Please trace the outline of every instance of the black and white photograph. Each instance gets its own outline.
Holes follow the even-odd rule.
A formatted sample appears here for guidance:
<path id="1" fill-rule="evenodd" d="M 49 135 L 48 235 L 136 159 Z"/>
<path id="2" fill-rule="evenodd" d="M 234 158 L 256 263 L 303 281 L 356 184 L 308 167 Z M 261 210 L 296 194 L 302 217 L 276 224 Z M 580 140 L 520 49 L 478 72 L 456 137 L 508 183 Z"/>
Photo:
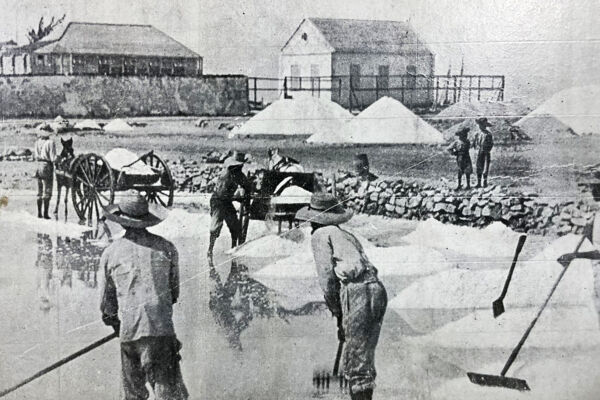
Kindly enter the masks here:
<path id="1" fill-rule="evenodd" d="M 600 205 L 600 23 L 600 2 L 593 0 L 277 0 L 103 0 L 0 0 L 0 303 L 0 400 L 303 400 L 567 400 L 600 398 Z"/>

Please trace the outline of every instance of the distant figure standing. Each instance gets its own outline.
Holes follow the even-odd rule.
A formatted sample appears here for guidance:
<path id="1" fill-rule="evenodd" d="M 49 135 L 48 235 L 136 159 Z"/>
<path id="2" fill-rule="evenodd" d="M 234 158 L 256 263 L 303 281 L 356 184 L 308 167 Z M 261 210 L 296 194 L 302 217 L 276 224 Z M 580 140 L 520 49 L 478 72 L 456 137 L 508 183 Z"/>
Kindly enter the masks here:
<path id="1" fill-rule="evenodd" d="M 354 166 L 355 172 L 361 180 L 371 181 L 375 180 L 379 177 L 370 172 L 369 160 L 367 154 L 362 153 L 356 155 L 354 159 Z"/>
<path id="2" fill-rule="evenodd" d="M 55 144 L 50 138 L 48 132 L 42 131 L 38 131 L 38 138 L 35 144 L 34 151 L 34 155 L 36 166 L 35 178 L 37 179 L 38 187 L 37 202 L 38 218 L 50 219 L 49 214 L 49 205 L 52 194 L 53 185 L 54 169 L 53 163 L 56 161 L 56 149 Z M 43 214 L 42 212 L 43 205 Z"/>
<path id="3" fill-rule="evenodd" d="M 173 304 L 177 302 L 179 294 L 179 280 L 178 251 L 172 243 L 161 237 L 150 233 L 145 228 L 161 223 L 162 219 L 150 212 L 145 198 L 135 191 L 129 191 L 123 202 L 108 206 L 104 212 L 106 218 L 126 228 L 123 237 L 115 240 L 103 251 L 99 266 L 104 278 L 101 287 L 102 300 L 101 307 L 103 323 L 113 327 L 120 337 L 123 399 L 128 400 L 147 399 L 149 395 L 145 384 L 150 383 L 156 400 L 184 400 L 188 397 L 179 366 L 181 344 L 176 338 L 173 321 Z"/>
<path id="4" fill-rule="evenodd" d="M 457 190 L 462 189 L 462 178 L 463 174 L 466 175 L 466 188 L 470 190 L 470 177 L 473 171 L 470 155 L 470 142 L 468 138 L 468 134 L 471 128 L 463 128 L 455 134 L 459 138 L 448 147 L 448 151 L 452 154 L 456 156 L 458 167 L 458 181 Z"/>
<path id="5" fill-rule="evenodd" d="M 491 151 L 494 145 L 492 134 L 489 129 L 492 125 L 488 122 L 487 118 L 480 118 L 476 120 L 479 127 L 480 132 L 476 139 L 475 147 L 477 148 L 476 168 L 477 180 L 477 187 L 482 187 L 482 175 L 483 177 L 483 187 L 487 187 L 487 179 L 489 171 L 491 158 Z"/>
<path id="6" fill-rule="evenodd" d="M 329 194 L 312 194 L 310 205 L 299 210 L 295 219 L 310 222 L 312 227 L 311 240 L 313 253 L 320 285 L 323 291 L 326 304 L 338 321 L 338 340 L 345 343 L 342 367 L 343 374 L 349 381 L 351 400 L 371 400 L 375 386 L 376 371 L 375 366 L 375 352 L 387 306 L 387 292 L 378 278 L 378 271 L 368 259 L 361 244 L 355 236 L 338 226 L 350 220 L 352 213 L 339 204 L 336 198 Z"/>

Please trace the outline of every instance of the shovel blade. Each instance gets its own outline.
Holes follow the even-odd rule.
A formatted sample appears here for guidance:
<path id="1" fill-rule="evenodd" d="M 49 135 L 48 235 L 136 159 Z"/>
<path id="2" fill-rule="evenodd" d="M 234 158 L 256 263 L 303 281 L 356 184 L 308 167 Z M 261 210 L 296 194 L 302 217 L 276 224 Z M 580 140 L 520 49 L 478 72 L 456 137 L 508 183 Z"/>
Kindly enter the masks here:
<path id="1" fill-rule="evenodd" d="M 496 318 L 505 312 L 504 304 L 503 303 L 502 299 L 498 299 L 493 302 L 493 312 L 494 318 Z"/>
<path id="2" fill-rule="evenodd" d="M 495 387 L 499 387 L 523 391 L 529 391 L 530 388 L 525 380 L 521 379 L 508 377 L 497 375 L 491 375 L 468 372 L 467 374 L 471 382 L 478 385 L 484 386 Z"/>

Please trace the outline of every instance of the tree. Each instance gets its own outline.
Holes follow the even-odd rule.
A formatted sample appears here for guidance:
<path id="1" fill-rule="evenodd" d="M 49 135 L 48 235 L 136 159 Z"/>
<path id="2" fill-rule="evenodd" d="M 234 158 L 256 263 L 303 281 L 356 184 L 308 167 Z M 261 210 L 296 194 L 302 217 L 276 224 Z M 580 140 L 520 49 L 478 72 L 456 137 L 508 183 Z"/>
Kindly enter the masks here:
<path id="1" fill-rule="evenodd" d="M 42 17 L 40 18 L 37 30 L 33 28 L 29 30 L 28 34 L 28 39 L 30 43 L 34 43 L 39 41 L 46 37 L 59 25 L 64 21 L 66 15 L 64 15 L 60 18 L 56 20 L 54 16 L 47 25 L 44 22 L 44 18 Z"/>

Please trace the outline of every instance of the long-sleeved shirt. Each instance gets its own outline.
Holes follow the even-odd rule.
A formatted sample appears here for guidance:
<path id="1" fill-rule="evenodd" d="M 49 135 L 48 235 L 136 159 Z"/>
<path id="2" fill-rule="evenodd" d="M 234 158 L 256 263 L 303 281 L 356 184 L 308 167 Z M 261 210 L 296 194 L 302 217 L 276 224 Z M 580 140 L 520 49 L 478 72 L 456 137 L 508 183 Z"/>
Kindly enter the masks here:
<path id="1" fill-rule="evenodd" d="M 48 138 L 41 138 L 36 141 L 34 149 L 34 156 L 36 161 L 45 161 L 54 162 L 56 158 L 56 148 L 54 142 Z"/>
<path id="2" fill-rule="evenodd" d="M 178 252 L 174 245 L 162 237 L 154 235 L 145 230 L 133 230 L 127 230 L 123 237 L 116 240 L 103 252 L 100 262 L 100 270 L 104 272 L 101 287 L 102 298 L 101 309 L 103 315 L 114 316 L 118 313 L 121 324 L 120 337 L 122 342 L 133 341 L 143 337 L 176 336 L 172 319 L 173 306 L 179 295 Z"/>
<path id="3" fill-rule="evenodd" d="M 492 149 L 494 144 L 493 140 L 493 136 L 489 130 L 485 129 L 486 130 L 480 130 L 480 132 L 477 136 L 475 142 L 474 147 L 477 148 L 478 152 L 490 152 Z"/>
<path id="4" fill-rule="evenodd" d="M 219 177 L 214 190 L 212 197 L 220 200 L 231 201 L 239 185 L 248 193 L 251 189 L 251 185 L 249 179 L 244 174 L 241 169 L 230 169 L 226 168 Z"/>
<path id="5" fill-rule="evenodd" d="M 332 225 L 318 228 L 312 235 L 311 242 L 320 285 L 324 292 L 326 303 L 333 314 L 338 317 L 342 314 L 339 299 L 340 283 L 345 283 L 363 279 L 367 281 L 376 279 L 377 271 L 368 259 L 361 244 L 355 236 L 337 226 Z"/>

